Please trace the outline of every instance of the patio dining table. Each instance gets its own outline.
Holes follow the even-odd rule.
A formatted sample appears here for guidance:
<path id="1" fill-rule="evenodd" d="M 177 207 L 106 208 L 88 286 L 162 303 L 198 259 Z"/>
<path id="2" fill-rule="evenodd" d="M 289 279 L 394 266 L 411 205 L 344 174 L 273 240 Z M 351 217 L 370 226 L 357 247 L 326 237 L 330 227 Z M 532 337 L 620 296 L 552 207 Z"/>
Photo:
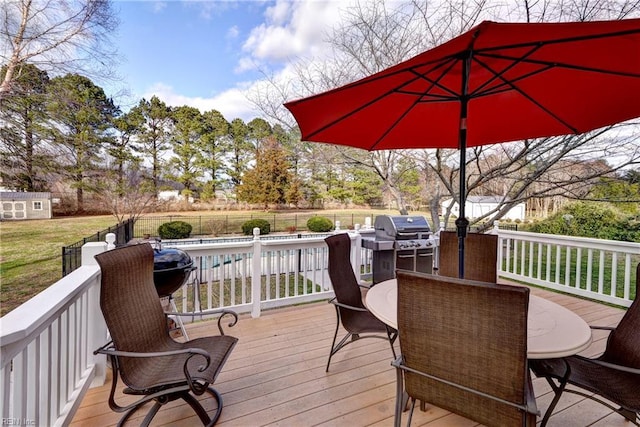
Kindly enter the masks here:
<path id="1" fill-rule="evenodd" d="M 529 359 L 559 358 L 577 354 L 589 347 L 592 339 L 591 330 L 586 321 L 570 310 L 558 304 L 534 295 L 530 295 L 528 312 L 527 355 Z M 397 279 L 391 279 L 372 286 L 366 295 L 365 304 L 371 313 L 392 328 L 397 329 Z"/>

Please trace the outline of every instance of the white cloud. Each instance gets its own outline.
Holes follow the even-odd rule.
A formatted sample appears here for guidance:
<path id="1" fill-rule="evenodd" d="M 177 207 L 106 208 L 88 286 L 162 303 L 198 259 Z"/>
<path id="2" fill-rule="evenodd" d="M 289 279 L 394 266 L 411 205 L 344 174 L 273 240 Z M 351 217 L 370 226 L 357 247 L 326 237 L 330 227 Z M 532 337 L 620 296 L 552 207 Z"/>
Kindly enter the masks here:
<path id="1" fill-rule="evenodd" d="M 340 18 L 340 11 L 350 3 L 346 1 L 317 1 L 293 2 L 286 0 L 277 0 L 275 5 L 266 9 L 265 14 L 266 22 L 254 28 L 244 43 L 243 48 L 247 55 L 258 61 L 277 62 L 283 62 L 293 57 L 319 51 L 322 47 L 326 30 L 334 25 Z"/>
<path id="2" fill-rule="evenodd" d="M 174 107 L 187 105 L 197 108 L 202 112 L 209 111 L 214 109 L 220 111 L 225 118 L 230 121 L 236 118 L 240 118 L 247 122 L 259 116 L 252 104 L 247 100 L 242 84 L 210 97 L 190 97 L 176 93 L 172 86 L 161 83 L 156 83 L 146 90 L 142 97 L 149 99 L 154 95 L 164 102 L 168 105 Z"/>
<path id="3" fill-rule="evenodd" d="M 244 71 L 253 70 L 257 68 L 257 64 L 255 60 L 253 58 L 249 57 L 243 57 L 238 60 L 237 66 L 234 68 L 234 72 L 239 74 L 240 73 Z"/>
<path id="4" fill-rule="evenodd" d="M 227 30 L 226 37 L 228 39 L 234 39 L 238 37 L 240 33 L 240 31 L 237 25 L 234 25 Z"/>
<path id="5" fill-rule="evenodd" d="M 285 24 L 290 15 L 291 11 L 293 5 L 287 1 L 277 0 L 275 5 L 267 8 L 265 12 L 265 17 L 274 25 L 281 25 Z"/>
<path id="6" fill-rule="evenodd" d="M 155 1 L 153 5 L 153 12 L 156 13 L 160 13 L 167 7 L 167 3 L 164 1 Z"/>

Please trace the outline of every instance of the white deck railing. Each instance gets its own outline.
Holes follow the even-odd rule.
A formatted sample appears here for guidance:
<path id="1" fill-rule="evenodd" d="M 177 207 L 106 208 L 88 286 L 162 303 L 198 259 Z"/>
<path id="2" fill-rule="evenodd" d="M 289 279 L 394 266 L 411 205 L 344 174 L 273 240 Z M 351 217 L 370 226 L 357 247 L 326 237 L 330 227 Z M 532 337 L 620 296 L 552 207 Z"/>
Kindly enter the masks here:
<path id="1" fill-rule="evenodd" d="M 82 266 L 0 319 L 1 366 L 0 371 L 0 411 L 3 425 L 24 425 L 49 426 L 69 424 L 88 388 L 93 384 L 103 384 L 107 363 L 103 356 L 94 356 L 93 351 L 107 342 L 107 331 L 99 306 L 100 270 L 92 256 L 107 249 L 107 243 L 91 243 L 83 246 Z M 203 309 L 226 307 L 239 312 L 251 312 L 252 316 L 259 316 L 262 309 L 330 298 L 334 294 L 326 272 L 327 250 L 323 237 L 311 238 L 261 241 L 257 235 L 254 241 L 180 246 L 192 256 L 197 266 L 198 287 L 192 281 L 182 287 L 177 305 L 184 311 L 191 311 L 189 293 L 200 287 L 202 293 L 201 305 Z M 353 246 L 360 242 L 353 236 Z"/>
<path id="2" fill-rule="evenodd" d="M 93 350 L 106 341 L 106 331 L 99 307 L 99 290 L 100 282 L 99 269 L 91 255 L 107 250 L 107 243 L 90 243 L 83 248 L 83 266 L 65 277 L 0 319 L 1 372 L 0 409 L 3 425 L 60 426 L 70 422 L 84 395 L 93 382 L 100 384 L 104 383 L 105 365 L 104 357 L 92 355 Z"/>
<path id="3" fill-rule="evenodd" d="M 634 278 L 636 265 L 640 262 L 640 243 L 627 242 L 499 230 L 498 234 L 499 238 L 499 276 L 596 300 L 628 307 L 631 303 L 630 291 Z"/>
<path id="4" fill-rule="evenodd" d="M 106 249 L 107 245 L 94 243 L 83 246 L 83 266 L 0 319 L 1 372 L 0 409 L 4 424 L 39 425 L 65 425 L 70 422 L 89 385 L 103 383 L 106 368 L 104 358 L 94 356 L 92 352 L 106 341 L 107 334 L 99 307 L 100 272 L 92 256 Z M 307 237 L 298 239 L 262 240 L 256 235 L 253 241 L 218 243 L 179 246 L 192 257 L 198 269 L 175 297 L 178 309 L 187 312 L 225 307 L 257 317 L 263 309 L 331 298 L 334 294 L 327 273 L 327 248 L 323 237 Z M 506 278 L 542 286 L 625 306 L 630 305 L 630 288 L 635 272 L 632 267 L 640 260 L 640 244 L 518 232 L 499 231 L 499 274 Z M 357 275 L 368 276 L 371 272 L 371 251 L 361 248 L 360 233 L 352 233 L 352 266 Z M 200 290 L 198 300 L 194 291 Z"/>
<path id="5" fill-rule="evenodd" d="M 197 268 L 180 291 L 176 292 L 173 297 L 178 309 L 185 312 L 222 308 L 230 308 L 239 313 L 250 312 L 255 317 L 260 316 L 260 310 L 330 298 L 333 294 L 330 281 L 327 274 L 327 248 L 323 237 L 309 237 L 296 239 L 262 240 L 256 235 L 253 241 L 181 245 L 163 244 L 163 248 L 176 247 L 188 253 Z"/>

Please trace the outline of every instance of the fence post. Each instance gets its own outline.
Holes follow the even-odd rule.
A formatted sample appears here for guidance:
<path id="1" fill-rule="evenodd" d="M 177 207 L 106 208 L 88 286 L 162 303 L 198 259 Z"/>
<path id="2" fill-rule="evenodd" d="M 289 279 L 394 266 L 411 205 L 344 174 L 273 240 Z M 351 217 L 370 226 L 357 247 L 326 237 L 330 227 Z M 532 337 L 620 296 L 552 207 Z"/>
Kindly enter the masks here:
<path id="1" fill-rule="evenodd" d="M 261 259 L 261 252 L 260 229 L 256 226 L 253 230 L 254 239 L 253 242 L 252 271 L 251 277 L 252 295 L 252 308 L 251 315 L 254 319 L 260 317 L 261 307 L 261 283 L 262 273 L 261 268 L 262 264 Z"/>

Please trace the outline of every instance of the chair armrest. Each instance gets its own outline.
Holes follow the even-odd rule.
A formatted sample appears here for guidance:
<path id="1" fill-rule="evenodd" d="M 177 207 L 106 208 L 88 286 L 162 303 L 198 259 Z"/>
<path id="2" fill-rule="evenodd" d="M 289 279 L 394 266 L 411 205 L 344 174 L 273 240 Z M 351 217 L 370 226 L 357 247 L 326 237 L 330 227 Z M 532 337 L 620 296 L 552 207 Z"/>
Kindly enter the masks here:
<path id="1" fill-rule="evenodd" d="M 111 356 L 139 358 L 164 357 L 173 356 L 183 354 L 190 354 L 189 358 L 198 355 L 203 356 L 207 362 L 205 366 L 201 366 L 197 369 L 201 372 L 207 369 L 210 363 L 210 354 L 205 350 L 198 348 L 187 348 L 178 350 L 174 350 L 158 352 L 140 352 L 120 351 L 115 349 L 111 341 L 93 352 L 94 355 L 103 354 Z"/>
<path id="2" fill-rule="evenodd" d="M 349 309 L 355 311 L 368 312 L 367 308 L 356 307 L 340 303 L 333 298 L 328 302 L 342 308 Z"/>
<path id="3" fill-rule="evenodd" d="M 197 372 L 203 372 L 210 366 L 211 360 L 210 354 L 205 350 L 198 348 L 187 348 L 183 349 L 158 352 L 140 352 L 120 351 L 114 348 L 112 341 L 92 352 L 94 355 L 103 354 L 113 357 L 149 358 L 166 357 L 174 356 L 188 353 L 188 357 L 184 360 L 183 370 L 187 384 L 192 391 L 198 395 L 202 394 L 208 385 L 201 384 L 193 380 L 188 368 L 188 364 L 191 358 L 195 356 L 202 356 L 207 362 L 203 365 L 198 365 Z"/>
<path id="4" fill-rule="evenodd" d="M 238 315 L 234 311 L 226 309 L 216 309 L 214 310 L 209 310 L 201 311 L 194 313 L 170 312 L 165 312 L 165 315 L 180 316 L 204 316 L 220 314 L 217 321 L 219 330 L 221 335 L 225 335 L 222 326 L 222 321 L 224 317 L 228 315 L 234 317 L 230 321 L 227 326 L 232 327 L 236 325 L 238 320 Z"/>
<path id="5" fill-rule="evenodd" d="M 606 330 L 613 331 L 617 328 L 608 326 L 602 326 L 590 325 L 591 330 L 592 329 L 599 330 Z"/>
<path id="6" fill-rule="evenodd" d="M 590 363 L 611 369 L 619 371 L 633 374 L 640 375 L 640 368 L 634 368 L 607 362 L 601 360 L 588 358 L 583 356 L 575 355 L 577 356 L 571 356 L 581 360 L 585 362 Z"/>
<path id="7" fill-rule="evenodd" d="M 372 285 L 370 282 L 363 281 L 359 281 L 358 284 L 359 287 L 362 288 L 366 289 L 370 289 Z"/>

